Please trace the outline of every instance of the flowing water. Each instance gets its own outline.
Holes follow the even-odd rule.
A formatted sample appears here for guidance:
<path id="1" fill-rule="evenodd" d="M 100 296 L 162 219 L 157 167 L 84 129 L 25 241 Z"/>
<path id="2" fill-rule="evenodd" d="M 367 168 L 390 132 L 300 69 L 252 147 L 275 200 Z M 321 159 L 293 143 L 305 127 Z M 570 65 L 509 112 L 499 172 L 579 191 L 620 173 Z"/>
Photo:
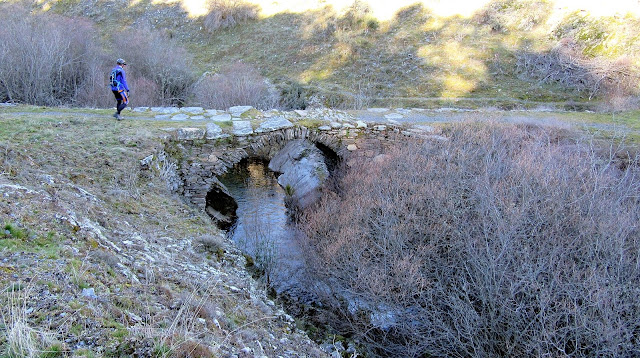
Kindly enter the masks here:
<path id="1" fill-rule="evenodd" d="M 264 271 L 266 277 L 270 284 L 278 293 L 300 291 L 304 275 L 304 262 L 300 248 L 295 239 L 295 228 L 290 222 L 284 202 L 285 194 L 283 189 L 278 183 L 274 172 L 270 171 L 267 166 L 267 162 L 255 159 L 242 161 L 219 179 L 227 188 L 238 204 L 237 215 L 238 219 L 228 233 L 232 240 L 247 254 L 253 258 L 257 267 Z"/>

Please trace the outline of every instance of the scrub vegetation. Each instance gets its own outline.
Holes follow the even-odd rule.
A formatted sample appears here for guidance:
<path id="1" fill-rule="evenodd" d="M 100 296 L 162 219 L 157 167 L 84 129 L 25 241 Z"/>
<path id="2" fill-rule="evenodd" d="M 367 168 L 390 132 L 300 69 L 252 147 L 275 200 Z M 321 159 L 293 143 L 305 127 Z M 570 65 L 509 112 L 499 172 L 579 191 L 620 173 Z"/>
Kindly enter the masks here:
<path id="1" fill-rule="evenodd" d="M 306 250 L 323 305 L 316 318 L 340 334 L 365 342 L 371 356 L 398 357 L 443 356 L 468 357 L 524 357 L 552 355 L 579 357 L 616 357 L 640 355 L 638 337 L 640 308 L 636 295 L 640 287 L 640 233 L 637 222 L 640 217 L 640 174 L 638 158 L 619 148 L 598 146 L 575 138 L 571 133 L 533 126 L 467 123 L 452 126 L 444 131 L 448 142 L 400 141 L 372 161 L 350 162 L 345 172 L 317 206 L 303 214 L 301 224 L 307 243 Z"/>
<path id="2" fill-rule="evenodd" d="M 0 32 L 0 100 L 45 105 L 109 106 L 111 98 L 105 89 L 106 75 L 115 58 L 126 57 L 133 90 L 132 105 L 183 105 L 212 103 L 208 92 L 212 78 L 251 79 L 251 89 L 267 86 L 272 89 L 243 101 L 257 107 L 271 105 L 287 108 L 321 106 L 348 109 L 376 106 L 435 107 L 450 105 L 473 108 L 496 105 L 506 109 L 551 106 L 566 102 L 582 104 L 574 108 L 605 110 L 621 110 L 638 107 L 640 50 L 637 32 L 640 20 L 632 15 L 600 17 L 584 12 L 566 13 L 558 20 L 551 0 L 494 0 L 469 17 L 441 17 L 419 3 L 401 9 L 388 20 L 377 20 L 366 1 L 356 1 L 342 10 L 329 6 L 301 13 L 285 12 L 262 16 L 257 3 L 238 0 L 210 0 L 206 15 L 192 17 L 177 4 L 138 2 L 127 6 L 111 1 L 73 1 L 51 0 L 27 7 L 5 1 L 0 19 L 6 24 Z M 238 97 L 225 85 L 215 96 Z"/>
<path id="3" fill-rule="evenodd" d="M 494 0 L 471 16 L 441 17 L 418 3 L 400 10 L 387 20 L 377 19 L 365 1 L 355 1 L 344 9 L 327 7 L 302 13 L 283 12 L 265 16 L 254 3 L 237 0 L 211 0 L 206 15 L 190 17 L 179 3 L 143 1 L 44 0 L 33 3 L 0 1 L 0 101 L 35 106 L 0 106 L 0 357 L 124 357 L 326 356 L 267 295 L 246 270 L 251 261 L 226 239 L 205 214 L 179 200 L 168 182 L 177 178 L 163 139 L 173 124 L 132 112 L 127 121 L 106 121 L 115 102 L 105 82 L 116 57 L 127 59 L 132 107 L 162 105 L 220 107 L 248 104 L 260 109 L 403 107 L 597 110 L 605 113 L 526 113 L 522 124 L 491 123 L 483 110 L 467 115 L 485 121 L 444 125 L 431 140 L 389 136 L 382 154 L 362 149 L 332 176 L 319 203 L 295 214 L 320 307 L 299 307 L 313 333 L 326 343 L 326 333 L 333 334 L 332 347 L 348 339 L 351 357 L 514 357 L 519 356 L 640 357 L 640 255 L 640 175 L 637 148 L 625 147 L 620 137 L 608 142 L 561 129 L 538 126 L 541 121 L 598 122 L 588 128 L 603 134 L 637 136 L 640 87 L 640 19 L 631 15 L 599 17 L 581 11 L 557 17 L 547 0 Z M 357 157 L 362 151 L 373 155 L 367 160 Z M 320 125 L 310 118 L 300 123 Z M 59 107 L 95 107 L 99 110 Z"/>

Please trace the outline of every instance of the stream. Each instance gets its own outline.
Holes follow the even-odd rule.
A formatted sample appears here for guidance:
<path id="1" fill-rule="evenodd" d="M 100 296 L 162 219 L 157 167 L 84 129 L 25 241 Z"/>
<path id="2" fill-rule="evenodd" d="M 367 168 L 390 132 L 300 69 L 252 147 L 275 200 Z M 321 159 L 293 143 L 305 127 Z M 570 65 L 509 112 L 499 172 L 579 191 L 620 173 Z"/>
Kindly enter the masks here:
<path id="1" fill-rule="evenodd" d="M 302 252 L 296 240 L 296 230 L 289 220 L 287 210 L 284 203 L 285 197 L 285 190 L 278 184 L 276 174 L 267 168 L 268 162 L 257 159 L 248 159 L 240 162 L 219 179 L 225 186 L 238 204 L 237 213 L 237 220 L 229 230 L 227 234 L 246 254 L 252 257 L 257 268 L 263 271 L 269 285 L 279 294 L 285 293 L 291 296 L 308 296 L 308 290 L 304 289 L 305 267 Z"/>

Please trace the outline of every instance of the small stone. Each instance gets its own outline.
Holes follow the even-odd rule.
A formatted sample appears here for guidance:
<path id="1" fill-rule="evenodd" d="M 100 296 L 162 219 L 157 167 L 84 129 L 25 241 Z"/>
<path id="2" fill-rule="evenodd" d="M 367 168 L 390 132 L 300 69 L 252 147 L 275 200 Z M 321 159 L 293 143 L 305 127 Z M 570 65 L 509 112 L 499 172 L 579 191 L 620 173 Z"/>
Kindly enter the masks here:
<path id="1" fill-rule="evenodd" d="M 180 140 L 193 140 L 200 139 L 204 138 L 205 134 L 205 129 L 199 128 L 179 128 L 176 133 L 177 139 Z"/>
<path id="2" fill-rule="evenodd" d="M 98 298 L 95 292 L 94 288 L 84 288 L 82 291 L 82 296 L 85 297 L 92 299 L 96 299 Z"/>
<path id="3" fill-rule="evenodd" d="M 352 151 L 358 150 L 358 148 L 355 144 L 351 144 L 347 146 L 347 150 Z"/>
<path id="4" fill-rule="evenodd" d="M 180 109 L 181 112 L 190 114 L 195 115 L 203 114 L 204 112 L 204 108 L 200 107 L 184 107 Z"/>
<path id="5" fill-rule="evenodd" d="M 292 127 L 293 125 L 291 122 L 283 117 L 271 117 L 262 123 L 259 128 L 256 129 L 256 133 L 270 132 L 281 129 L 288 128 Z"/>
<path id="6" fill-rule="evenodd" d="M 223 131 L 221 127 L 214 123 L 207 123 L 206 130 L 206 138 L 209 139 L 216 139 L 220 138 L 224 136 Z"/>
<path id="7" fill-rule="evenodd" d="M 182 114 L 177 114 L 171 117 L 172 120 L 177 121 L 184 121 L 188 119 L 189 119 L 189 115 L 180 113 Z"/>
<path id="8" fill-rule="evenodd" d="M 244 136 L 252 134 L 253 132 L 252 126 L 250 121 L 234 121 L 233 124 L 233 134 L 239 136 Z"/>
<path id="9" fill-rule="evenodd" d="M 233 106 L 228 109 L 232 116 L 237 117 L 239 117 L 246 112 L 254 108 L 251 106 Z"/>

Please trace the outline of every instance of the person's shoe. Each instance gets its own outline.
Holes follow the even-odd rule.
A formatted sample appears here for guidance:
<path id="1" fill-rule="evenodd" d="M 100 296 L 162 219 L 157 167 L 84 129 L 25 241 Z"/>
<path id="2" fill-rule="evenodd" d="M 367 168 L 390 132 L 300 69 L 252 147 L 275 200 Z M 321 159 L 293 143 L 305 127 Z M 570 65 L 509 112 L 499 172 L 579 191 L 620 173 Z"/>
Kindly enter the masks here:
<path id="1" fill-rule="evenodd" d="M 119 115 L 117 112 L 113 114 L 113 117 L 118 120 L 119 120 Z"/>

